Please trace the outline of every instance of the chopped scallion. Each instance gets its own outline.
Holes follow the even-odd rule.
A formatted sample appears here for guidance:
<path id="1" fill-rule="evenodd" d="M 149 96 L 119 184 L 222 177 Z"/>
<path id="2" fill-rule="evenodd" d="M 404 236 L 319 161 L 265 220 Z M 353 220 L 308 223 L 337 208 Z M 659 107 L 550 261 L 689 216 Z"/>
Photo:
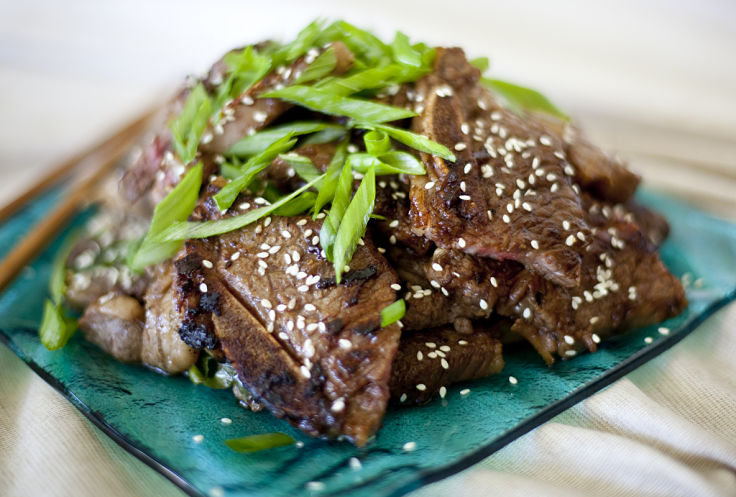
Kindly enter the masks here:
<path id="1" fill-rule="evenodd" d="M 405 307 L 405 302 L 403 299 L 399 299 L 383 309 L 381 312 L 381 327 L 385 327 L 398 321 L 404 316 L 406 308 Z"/>
<path id="2" fill-rule="evenodd" d="M 273 448 L 291 445 L 295 443 L 295 439 L 287 434 L 280 432 L 273 432 L 248 436 L 239 438 L 225 440 L 225 444 L 233 450 L 237 452 L 246 453 L 250 453 Z"/>

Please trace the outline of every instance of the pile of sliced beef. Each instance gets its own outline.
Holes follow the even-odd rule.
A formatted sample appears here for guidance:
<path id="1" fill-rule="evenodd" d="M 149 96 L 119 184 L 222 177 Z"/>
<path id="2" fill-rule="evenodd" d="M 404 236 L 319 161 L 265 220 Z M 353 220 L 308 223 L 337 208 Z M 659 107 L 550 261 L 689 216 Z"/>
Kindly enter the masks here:
<path id="1" fill-rule="evenodd" d="M 502 342 L 523 336 L 548 363 L 596 349 L 607 336 L 674 316 L 686 306 L 683 288 L 658 259 L 657 246 L 668 234 L 665 220 L 632 200 L 639 178 L 592 146 L 575 128 L 550 116 L 513 114 L 479 83 L 479 71 L 470 65 L 460 49 L 438 49 L 434 72 L 383 100 L 409 107 L 420 114 L 410 122 L 397 123 L 447 146 L 457 155 L 454 163 L 422 153 L 426 176 L 379 176 L 375 211 L 386 219 L 373 221 L 339 285 L 318 243 L 322 220 L 310 216 L 270 217 L 231 233 L 187 242 L 173 259 L 121 280 L 122 264 L 113 262 L 88 273 L 79 269 L 79 258 L 91 243 L 99 252 L 124 237 L 117 231 L 85 240 L 71 257 L 70 299 L 85 309 L 80 325 L 88 338 L 122 361 L 142 362 L 170 374 L 185 372 L 203 351 L 231 364 L 254 401 L 313 436 L 344 437 L 362 446 L 376 433 L 390 398 L 404 404 L 426 402 L 452 383 L 499 373 L 503 367 Z M 284 102 L 257 98 L 266 89 L 289 83 L 315 54 L 310 54 L 273 73 L 224 108 L 222 125 L 206 132 L 202 148 L 207 180 L 192 220 L 208 220 L 240 214 L 266 202 L 256 194 L 242 194 L 227 213 L 220 213 L 212 198 L 225 182 L 215 175 L 223 152 L 238 139 L 270 124 L 286 121 L 294 110 Z M 188 165 L 177 163 L 168 131 L 164 126 L 121 181 L 122 196 L 134 212 L 149 211 L 178 182 Z M 278 187 L 287 190 L 301 183 L 286 164 L 277 159 L 266 174 Z M 310 145 L 297 150 L 325 169 L 335 151 L 335 144 Z M 406 300 L 407 313 L 401 321 L 381 329 L 381 310 L 399 298 Z M 351 53 L 339 45 L 336 72 L 345 72 L 353 62 Z M 223 63 L 217 63 L 205 82 L 212 87 L 222 77 Z M 170 107 L 175 114 L 188 93 L 184 89 Z"/>

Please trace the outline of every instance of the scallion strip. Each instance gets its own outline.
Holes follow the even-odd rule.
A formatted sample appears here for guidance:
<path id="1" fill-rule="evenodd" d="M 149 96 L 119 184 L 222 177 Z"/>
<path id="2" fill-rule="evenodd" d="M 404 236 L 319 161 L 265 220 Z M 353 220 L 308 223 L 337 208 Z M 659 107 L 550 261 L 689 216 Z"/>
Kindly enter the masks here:
<path id="1" fill-rule="evenodd" d="M 393 150 L 377 156 L 365 153 L 355 153 L 350 155 L 349 158 L 353 169 L 364 174 L 371 168 L 375 168 L 375 175 L 407 174 L 414 175 L 424 175 L 426 172 L 422 163 L 409 153 L 400 151 Z"/>
<path id="2" fill-rule="evenodd" d="M 244 137 L 234 144 L 227 152 L 228 155 L 234 155 L 239 157 L 255 155 L 262 152 L 277 140 L 288 135 L 297 136 L 313 133 L 329 129 L 344 132 L 345 128 L 339 125 L 318 121 L 297 121 L 267 128 L 252 135 Z"/>
<path id="3" fill-rule="evenodd" d="M 190 91 L 182 111 L 177 117 L 170 122 L 169 127 L 172 133 L 174 147 L 182 162 L 187 164 L 194 159 L 202 135 L 209 122 L 212 112 L 212 104 L 201 82 Z"/>
<path id="4" fill-rule="evenodd" d="M 225 444 L 233 450 L 237 452 L 246 453 L 250 453 L 273 448 L 291 445 L 295 443 L 295 439 L 287 434 L 280 432 L 273 432 L 248 436 L 239 438 L 225 440 Z"/>
<path id="5" fill-rule="evenodd" d="M 359 241 L 363 237 L 375 203 L 375 172 L 372 167 L 366 174 L 346 210 L 335 238 L 333 252 L 336 282 L 339 283 L 345 266 L 351 259 Z"/>
<path id="6" fill-rule="evenodd" d="M 552 115 L 564 120 L 568 121 L 570 118 L 558 108 L 545 96 L 535 90 L 512 83 L 496 79 L 481 78 L 481 82 L 500 97 L 509 108 L 514 112 L 520 115 L 525 111 L 536 111 Z"/>
<path id="7" fill-rule="evenodd" d="M 399 299 L 383 309 L 381 312 L 381 326 L 382 328 L 394 323 L 401 319 L 404 316 L 406 308 L 405 307 L 405 302 L 403 299 Z"/>
<path id="8" fill-rule="evenodd" d="M 294 85 L 277 90 L 272 90 L 259 96 L 270 98 L 279 98 L 324 114 L 342 116 L 372 123 L 380 123 L 394 121 L 415 116 L 414 112 L 403 108 L 395 107 L 370 101 L 340 96 L 314 87 Z"/>
<path id="9" fill-rule="evenodd" d="M 354 127 L 365 129 L 380 130 L 384 132 L 394 139 L 416 150 L 438 156 L 446 160 L 455 161 L 455 155 L 446 147 L 422 135 L 403 129 L 388 125 L 362 122 L 357 122 Z"/>
<path id="10" fill-rule="evenodd" d="M 291 201 L 323 178 L 320 176 L 272 204 L 257 208 L 240 215 L 218 220 L 199 222 L 182 221 L 174 223 L 159 235 L 155 241 L 159 243 L 169 243 L 180 242 L 187 239 L 204 238 L 234 231 L 255 222 L 277 210 Z"/>
<path id="11" fill-rule="evenodd" d="M 372 130 L 365 134 L 363 138 L 367 152 L 372 155 L 379 155 L 388 151 L 391 147 L 391 142 L 389 136 L 381 130 Z"/>
<path id="12" fill-rule="evenodd" d="M 351 198 L 353 190 L 352 187 L 353 182 L 352 169 L 350 165 L 350 161 L 347 161 L 342 170 L 337 185 L 330 209 L 323 223 L 320 233 L 320 244 L 324 251 L 329 261 L 333 261 L 333 249 L 335 238 L 341 222 Z"/>
<path id="13" fill-rule="evenodd" d="M 334 195 L 337 186 L 337 182 L 345 162 L 348 142 L 345 138 L 338 146 L 329 164 L 320 187 L 313 211 L 315 216 L 318 214 L 322 207 L 331 201 Z"/>
<path id="14" fill-rule="evenodd" d="M 335 68 L 337 64 L 337 59 L 333 48 L 329 47 L 314 60 L 293 82 L 293 84 L 301 84 L 323 78 L 332 72 Z"/>
<path id="15" fill-rule="evenodd" d="M 216 202 L 219 209 L 224 210 L 228 209 L 243 190 L 248 187 L 252 180 L 274 160 L 278 155 L 287 151 L 293 147 L 297 140 L 289 133 L 269 145 L 264 151 L 248 160 L 244 165 L 240 176 L 226 185 L 213 197 Z"/>
<path id="16" fill-rule="evenodd" d="M 174 255 L 181 245 L 183 239 L 163 242 L 158 239 L 159 234 L 176 222 L 185 220 L 192 212 L 195 207 L 202 181 L 202 163 L 200 162 L 186 174 L 179 184 L 155 207 L 151 225 L 148 232 L 129 263 L 133 271 L 141 271 L 148 266 L 169 258 Z"/>
<path id="17" fill-rule="evenodd" d="M 409 42 L 409 39 L 407 35 L 397 30 L 393 43 L 391 45 L 394 59 L 398 62 L 415 68 L 421 67 L 422 63 L 422 58 L 420 53 L 412 48 Z"/>
<path id="18" fill-rule="evenodd" d="M 279 155 L 279 158 L 291 167 L 299 177 L 307 181 L 313 180 L 321 175 L 320 171 L 316 168 L 310 159 L 295 152 Z"/>

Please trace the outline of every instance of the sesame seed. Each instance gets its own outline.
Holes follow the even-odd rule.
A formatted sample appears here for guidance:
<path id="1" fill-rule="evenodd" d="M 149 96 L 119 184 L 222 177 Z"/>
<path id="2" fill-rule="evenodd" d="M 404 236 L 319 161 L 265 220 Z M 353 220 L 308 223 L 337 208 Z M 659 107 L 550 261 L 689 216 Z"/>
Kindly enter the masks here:
<path id="1" fill-rule="evenodd" d="M 480 308 L 483 310 L 487 310 L 488 308 L 488 302 L 484 299 L 480 299 L 479 304 Z"/>
<path id="2" fill-rule="evenodd" d="M 572 357 L 577 355 L 577 351 L 575 350 L 566 350 L 565 352 L 565 356 Z"/>
<path id="3" fill-rule="evenodd" d="M 302 219 L 298 221 L 297 221 L 296 225 L 301 226 L 303 226 L 307 224 L 307 220 L 306 219 Z"/>
<path id="4" fill-rule="evenodd" d="M 497 281 L 495 277 L 491 277 L 490 280 L 491 285 L 496 288 L 498 287 L 498 285 Z"/>
<path id="5" fill-rule="evenodd" d="M 313 304 L 309 303 L 307 303 L 306 305 L 305 303 L 304 309 L 308 311 L 315 311 L 316 309 L 316 308 Z"/>
<path id="6" fill-rule="evenodd" d="M 466 149 L 467 147 L 468 146 L 464 143 L 460 142 L 455 144 L 454 149 L 457 151 L 462 151 Z"/>
<path id="7" fill-rule="evenodd" d="M 300 371 L 303 377 L 304 377 L 307 379 L 311 378 L 311 373 L 309 369 L 304 365 L 303 364 L 300 368 Z"/>
<path id="8" fill-rule="evenodd" d="M 574 235 L 570 235 L 566 238 L 565 243 L 568 246 L 573 246 L 574 242 L 575 244 L 576 239 Z"/>
<path id="9" fill-rule="evenodd" d="M 211 261 L 205 259 L 205 260 L 202 261 L 202 263 L 204 267 L 209 269 L 213 268 L 213 265 Z"/>
<path id="10" fill-rule="evenodd" d="M 299 292 L 304 293 L 308 291 L 309 290 L 309 286 L 305 285 L 302 285 L 297 288 L 297 289 Z"/>
<path id="11" fill-rule="evenodd" d="M 445 386 L 441 386 L 439 390 L 439 393 L 440 397 L 444 399 L 446 395 L 447 391 L 447 389 Z"/>
<path id="12" fill-rule="evenodd" d="M 423 359 L 423 353 L 421 351 L 417 351 L 417 352 L 416 356 L 418 361 L 422 361 Z"/>
<path id="13" fill-rule="evenodd" d="M 411 441 L 404 444 L 402 448 L 405 452 L 411 452 L 415 450 L 416 450 L 417 445 L 416 442 Z"/>
<path id="14" fill-rule="evenodd" d="M 342 412 L 345 408 L 345 402 L 343 398 L 338 398 L 332 403 L 331 408 L 330 408 L 332 412 L 337 412 L 335 413 Z"/>
<path id="15" fill-rule="evenodd" d="M 459 238 L 457 242 L 459 247 L 462 248 L 463 248 L 467 245 L 466 244 L 465 240 L 461 237 L 462 238 Z"/>
<path id="16" fill-rule="evenodd" d="M 435 183 L 433 182 L 427 182 L 424 186 L 425 189 L 428 190 L 434 187 Z"/>
<path id="17" fill-rule="evenodd" d="M 471 200 L 471 196 L 467 195 L 459 195 L 459 197 L 458 197 L 460 200 L 467 201 Z"/>
<path id="18" fill-rule="evenodd" d="M 192 436 L 192 440 L 196 443 L 200 443 L 203 441 L 204 437 L 203 435 L 199 434 Z"/>
<path id="19" fill-rule="evenodd" d="M 661 335 L 667 335 L 670 333 L 670 329 L 666 327 L 660 327 L 659 326 L 658 331 Z"/>
<path id="20" fill-rule="evenodd" d="M 205 284 L 207 283 L 201 283 L 199 286 L 199 290 L 203 293 L 207 293 L 208 289 L 208 286 Z"/>
<path id="21" fill-rule="evenodd" d="M 240 256 L 240 252 L 236 252 L 232 254 L 230 258 L 231 261 L 236 261 Z"/>
<path id="22" fill-rule="evenodd" d="M 358 458 L 356 457 L 351 457 L 349 460 L 349 466 L 352 470 L 357 471 L 361 469 L 362 468 L 362 464 Z"/>
<path id="23" fill-rule="evenodd" d="M 220 420 L 223 425 L 228 425 L 232 424 L 232 420 L 230 418 L 224 417 Z"/>
<path id="24" fill-rule="evenodd" d="M 416 389 L 420 391 L 426 391 L 426 385 L 420 383 L 416 385 Z"/>
<path id="25" fill-rule="evenodd" d="M 441 291 L 445 297 L 449 296 L 449 293 L 446 288 L 442 287 L 441 286 Z"/>
<path id="26" fill-rule="evenodd" d="M 517 378 L 513 376 L 509 376 L 508 380 L 510 384 L 514 385 L 518 384 L 518 382 Z"/>
<path id="27" fill-rule="evenodd" d="M 564 220 L 562 223 L 563 229 L 565 230 L 569 230 L 571 226 L 569 221 L 568 220 Z"/>
<path id="28" fill-rule="evenodd" d="M 269 309 L 273 308 L 272 307 L 270 300 L 266 299 L 262 299 L 261 301 L 261 305 L 266 308 Z"/>
<path id="29" fill-rule="evenodd" d="M 593 333 L 591 336 L 592 339 L 594 343 L 599 344 L 601 340 L 598 334 Z"/>
<path id="30" fill-rule="evenodd" d="M 533 249 L 539 249 L 539 244 L 537 240 L 532 240 L 530 243 Z"/>
<path id="31" fill-rule="evenodd" d="M 325 489 L 325 484 L 321 482 L 317 481 L 311 481 L 306 483 L 306 487 L 308 490 L 315 491 L 321 491 Z"/>
<path id="32" fill-rule="evenodd" d="M 594 316 L 589 319 L 590 324 L 596 324 L 599 320 L 600 318 L 597 316 Z"/>
<path id="33" fill-rule="evenodd" d="M 433 342 L 425 342 L 425 346 L 431 349 L 435 349 L 436 348 L 436 344 Z"/>
<path id="34" fill-rule="evenodd" d="M 573 345 L 575 342 L 575 338 L 569 335 L 565 335 L 564 337 L 564 341 L 569 345 Z"/>
<path id="35" fill-rule="evenodd" d="M 449 369 L 449 365 L 446 359 L 442 358 L 440 362 L 443 369 L 447 370 Z"/>
<path id="36" fill-rule="evenodd" d="M 464 396 L 469 394 L 470 393 L 470 389 L 467 388 L 460 391 L 460 395 Z"/>
<path id="37" fill-rule="evenodd" d="M 510 223 L 510 217 L 506 214 L 505 213 L 502 217 L 502 220 L 506 223 Z"/>
<path id="38" fill-rule="evenodd" d="M 389 227 L 394 228 L 398 227 L 399 226 L 399 222 L 398 220 L 394 220 L 389 223 Z"/>
<path id="39" fill-rule="evenodd" d="M 646 344 L 650 344 L 653 343 L 653 338 L 651 337 L 645 337 L 644 341 Z"/>
<path id="40" fill-rule="evenodd" d="M 462 340 L 462 339 L 458 341 L 458 344 L 463 346 L 468 344 L 469 343 L 465 340 Z"/>
<path id="41" fill-rule="evenodd" d="M 532 313 L 530 309 L 531 308 L 524 308 L 524 310 L 522 314 L 523 318 L 528 319 L 530 318 Z"/>
<path id="42" fill-rule="evenodd" d="M 550 146 L 552 145 L 552 141 L 551 140 L 548 136 L 544 135 L 541 135 L 539 139 L 539 143 L 546 146 Z"/>
<path id="43" fill-rule="evenodd" d="M 345 339 L 339 339 L 338 342 L 339 347 L 344 350 L 349 350 L 352 348 L 352 344 L 349 340 Z"/>
<path id="44" fill-rule="evenodd" d="M 402 403 L 406 401 L 407 397 L 406 393 L 403 393 L 400 398 L 400 402 L 402 402 Z"/>

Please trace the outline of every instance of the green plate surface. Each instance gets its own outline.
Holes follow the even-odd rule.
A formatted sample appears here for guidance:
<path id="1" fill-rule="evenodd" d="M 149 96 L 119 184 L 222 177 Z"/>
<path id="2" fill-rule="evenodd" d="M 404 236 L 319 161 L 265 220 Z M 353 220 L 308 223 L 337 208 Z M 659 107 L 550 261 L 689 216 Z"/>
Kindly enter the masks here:
<path id="1" fill-rule="evenodd" d="M 605 386 L 678 342 L 714 311 L 736 297 L 736 227 L 665 196 L 646 192 L 638 196 L 642 202 L 666 214 L 673 230 L 661 251 L 662 258 L 675 275 L 699 283 L 688 287 L 689 307 L 682 315 L 663 324 L 672 330 L 666 337 L 657 332 L 657 326 L 637 330 L 603 345 L 598 353 L 582 355 L 548 369 L 534 352 L 524 349 L 507 352 L 504 374 L 451 388 L 446 398 L 418 408 L 390 409 L 374 442 L 362 450 L 345 443 L 313 440 L 266 412 L 252 413 L 238 407 L 231 393 L 193 385 L 184 377 L 164 378 L 143 367 L 120 364 L 77 335 L 61 351 L 49 352 L 40 344 L 35 331 L 39 324 L 53 254 L 61 242 L 62 234 L 0 297 L 0 339 L 54 387 L 61 391 L 83 414 L 125 448 L 163 474 L 191 495 L 205 495 L 218 486 L 228 496 L 348 495 L 365 496 L 400 495 L 465 468 Z M 58 200 L 58 193 L 50 192 L 0 226 L 0 257 Z M 249 454 L 235 453 L 222 443 L 227 438 L 282 430 L 304 443 L 303 447 L 290 446 Z M 360 470 L 351 469 L 348 460 L 355 455 L 363 462 Z M 416 450 L 406 453 L 402 448 L 406 442 L 416 442 Z M 509 384 L 509 374 L 519 379 L 517 386 Z M 224 416 L 234 420 L 229 426 L 219 422 Z M 80 215 L 69 229 L 81 224 L 85 215 Z M 204 435 L 200 444 L 192 440 L 194 435 Z"/>

